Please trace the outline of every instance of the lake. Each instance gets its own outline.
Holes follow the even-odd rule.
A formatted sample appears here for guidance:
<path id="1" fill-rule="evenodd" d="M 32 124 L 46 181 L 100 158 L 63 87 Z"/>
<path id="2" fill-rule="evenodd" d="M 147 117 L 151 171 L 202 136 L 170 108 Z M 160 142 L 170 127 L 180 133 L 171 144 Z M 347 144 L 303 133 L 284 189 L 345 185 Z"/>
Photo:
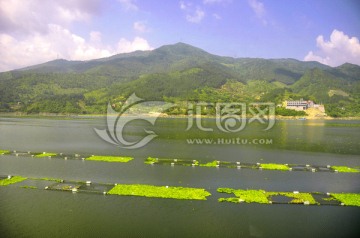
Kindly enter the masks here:
<path id="1" fill-rule="evenodd" d="M 143 164 L 146 157 L 173 158 L 209 162 L 213 160 L 270 163 L 360 166 L 360 121 L 324 120 L 278 120 L 272 129 L 264 131 L 267 126 L 257 123 L 248 124 L 241 132 L 227 133 L 217 129 L 215 119 L 202 119 L 203 128 L 212 128 L 214 131 L 203 131 L 194 126 L 187 131 L 188 121 L 184 118 L 159 118 L 154 126 L 146 122 L 137 120 L 130 123 L 124 130 L 124 138 L 129 141 L 138 141 L 146 135 L 145 129 L 154 131 L 158 136 L 142 148 L 131 150 L 118 147 L 104 141 L 95 133 L 94 128 L 106 129 L 105 118 L 76 118 L 67 120 L 22 118 L 0 118 L 0 149 L 41 152 L 50 152 L 72 154 L 133 156 L 134 160 L 128 163 L 112 163 L 76 160 L 44 159 L 5 155 L 0 157 L 0 175 L 18 175 L 37 178 L 49 177 L 80 181 L 88 180 L 105 183 L 144 184 L 206 188 L 212 195 L 205 201 L 196 201 L 74 193 L 19 188 L 18 184 L 0 188 L 0 237 L 221 237 L 357 237 L 359 230 L 360 207 L 326 206 L 241 204 L 219 203 L 217 199 L 225 195 L 215 192 L 218 187 L 245 189 L 262 189 L 272 191 L 336 192 L 360 193 L 360 174 L 343 173 L 270 171 L 262 170 L 153 165 Z M 270 144 L 248 143 L 267 139 Z M 244 143 L 225 143 L 240 138 Z M 216 143 L 206 144 L 205 139 Z"/>

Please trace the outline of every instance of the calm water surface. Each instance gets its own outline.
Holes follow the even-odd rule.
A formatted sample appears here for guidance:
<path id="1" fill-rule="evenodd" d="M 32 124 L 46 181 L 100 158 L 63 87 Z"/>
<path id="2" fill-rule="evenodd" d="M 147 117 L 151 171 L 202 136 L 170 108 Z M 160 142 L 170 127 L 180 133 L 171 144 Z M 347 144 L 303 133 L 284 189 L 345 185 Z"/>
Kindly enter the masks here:
<path id="1" fill-rule="evenodd" d="M 264 126 L 259 124 L 249 124 L 244 130 L 237 133 L 224 133 L 217 130 L 213 119 L 203 120 L 204 127 L 213 128 L 214 132 L 202 132 L 194 127 L 187 131 L 187 119 L 158 119 L 155 127 L 140 121 L 134 121 L 125 130 L 125 138 L 135 141 L 142 138 L 145 129 L 154 131 L 159 136 L 144 147 L 136 150 L 123 149 L 102 141 L 94 132 L 94 128 L 103 129 L 107 126 L 104 118 L 66 120 L 14 118 L 0 118 L 0 149 L 27 151 L 108 155 L 123 155 L 132 156 L 136 159 L 129 163 L 110 163 L 74 160 L 42 159 L 7 156 L 0 157 L 0 175 L 10 174 L 31 177 L 52 177 L 70 180 L 88 180 L 107 183 L 138 183 L 159 185 L 199 187 L 205 188 L 213 194 L 207 201 L 183 201 L 168 199 L 156 199 L 136 197 L 107 196 L 91 194 L 76 194 L 61 192 L 18 188 L 28 182 L 0 188 L 0 237 L 221 237 L 358 237 L 359 231 L 360 208 L 351 207 L 286 205 L 235 204 L 218 203 L 217 199 L 222 195 L 216 193 L 217 187 L 247 188 L 279 191 L 360 192 L 360 174 L 355 174 L 264 171 L 172 166 L 149 166 L 142 162 L 149 156 L 163 158 L 196 159 L 203 162 L 215 160 L 272 163 L 296 163 L 300 164 L 360 166 L 360 121 L 277 121 L 274 128 L 264 132 Z M 239 137 L 244 140 L 263 139 L 273 140 L 271 144 L 264 145 L 214 144 L 189 144 L 187 139 L 211 139 L 216 142 Z"/>

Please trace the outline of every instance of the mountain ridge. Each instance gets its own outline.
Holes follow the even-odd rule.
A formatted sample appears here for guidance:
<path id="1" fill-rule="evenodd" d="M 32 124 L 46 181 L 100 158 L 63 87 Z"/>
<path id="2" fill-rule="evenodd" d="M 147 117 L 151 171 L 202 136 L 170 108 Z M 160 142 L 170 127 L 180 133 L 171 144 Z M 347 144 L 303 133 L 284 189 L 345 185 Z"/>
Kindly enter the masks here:
<path id="1" fill-rule="evenodd" d="M 261 60 L 277 62 L 289 62 L 293 61 L 294 62 L 308 64 L 312 64 L 317 67 L 327 68 L 331 67 L 320 63 L 316 61 L 303 61 L 292 58 L 283 58 L 269 59 L 259 58 L 243 57 L 235 58 L 228 56 L 219 56 L 208 52 L 197 47 L 192 46 L 185 43 L 180 42 L 173 44 L 160 46 L 160 47 L 153 50 L 142 51 L 140 50 L 128 53 L 121 53 L 117 54 L 107 57 L 99 58 L 88 60 L 81 61 L 77 60 L 57 59 L 42 63 L 36 65 L 28 66 L 14 70 L 6 71 L 5 72 L 31 70 L 38 69 L 42 66 L 51 66 L 58 62 L 69 65 L 72 64 L 78 65 L 79 64 L 87 64 L 95 62 L 108 62 L 114 60 L 121 59 L 125 59 L 135 57 L 146 57 L 152 54 L 158 54 L 162 52 L 172 53 L 174 55 L 190 55 L 190 53 L 193 58 L 195 52 L 199 55 L 221 59 L 225 60 L 234 61 L 241 60 L 239 61 L 257 60 Z M 350 65 L 354 65 L 349 63 L 344 63 L 343 65 L 349 64 Z"/>
<path id="2" fill-rule="evenodd" d="M 186 101 L 234 101 L 241 100 L 247 102 L 264 100 L 279 103 L 284 100 L 290 99 L 309 98 L 315 101 L 321 101 L 327 104 L 329 114 L 335 116 L 345 116 L 360 115 L 357 105 L 360 100 L 360 66 L 347 63 L 337 67 L 331 67 L 314 61 L 310 62 L 291 59 L 234 58 L 214 55 L 196 47 L 183 43 L 177 43 L 173 45 L 165 45 L 151 51 L 136 51 L 88 61 L 71 61 L 60 59 L 16 70 L 0 73 L 0 111 L 20 111 L 30 113 L 46 112 L 67 113 L 101 113 L 105 112 L 107 102 L 111 101 L 115 105 L 134 92 L 140 97 L 150 100 L 162 100 L 175 102 Z M 183 108 L 178 108 L 179 113 L 183 112 Z"/>

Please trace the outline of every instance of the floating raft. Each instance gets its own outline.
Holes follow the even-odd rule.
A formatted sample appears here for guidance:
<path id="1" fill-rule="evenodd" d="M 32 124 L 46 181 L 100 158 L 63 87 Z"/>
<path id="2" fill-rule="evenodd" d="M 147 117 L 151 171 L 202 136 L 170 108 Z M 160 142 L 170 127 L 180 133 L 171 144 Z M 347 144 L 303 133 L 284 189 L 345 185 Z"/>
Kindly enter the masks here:
<path id="1" fill-rule="evenodd" d="M 130 157 L 118 156 L 99 156 L 95 155 L 75 154 L 54 153 L 44 152 L 36 152 L 26 151 L 28 152 L 20 151 L 16 151 L 0 150 L 0 155 L 7 155 L 19 157 L 45 158 L 52 159 L 52 158 L 66 160 L 82 160 L 93 161 L 114 162 L 120 162 L 125 163 L 130 161 L 134 159 L 135 158 Z"/>
<path id="2" fill-rule="evenodd" d="M 157 165 L 186 166 L 193 166 L 223 168 L 246 169 L 269 170 L 294 171 L 317 172 L 330 172 L 335 173 L 339 172 L 354 173 L 360 173 L 360 169 L 343 166 L 332 166 L 328 165 L 324 166 L 318 165 L 314 165 L 288 164 L 262 163 L 246 163 L 238 161 L 238 162 L 219 161 L 217 160 L 210 162 L 206 163 L 202 163 L 197 160 L 166 159 L 149 157 L 145 160 L 145 164 Z"/>
<path id="3" fill-rule="evenodd" d="M 194 200 L 207 200 L 207 197 L 212 195 L 208 191 L 202 188 L 181 187 L 171 186 L 158 186 L 142 184 L 110 184 L 94 183 L 90 181 L 72 181 L 48 178 L 25 178 L 20 176 L 0 175 L 0 187 L 18 184 L 20 188 L 35 189 L 43 189 L 47 190 L 77 193 L 83 193 L 104 194 L 126 196 L 137 196 L 155 198 L 162 198 Z M 289 192 L 276 192 L 261 190 L 246 190 L 226 188 L 218 188 L 217 192 L 223 194 L 231 194 L 236 196 L 219 198 L 218 202 L 245 203 L 281 204 L 325 205 L 344 206 L 356 206 L 360 207 L 360 194 L 352 193 L 334 193 L 302 192 L 297 191 Z"/>
<path id="4" fill-rule="evenodd" d="M 77 193 L 89 193 L 128 196 L 136 196 L 156 198 L 165 198 L 185 200 L 206 200 L 206 197 L 211 196 L 209 192 L 202 188 L 181 187 L 175 186 L 158 186 L 142 184 L 116 184 L 94 183 L 91 181 L 74 181 L 57 179 L 47 178 L 26 178 L 19 176 L 0 176 L 0 186 L 9 186 L 7 185 L 18 183 L 20 188 L 43 189 L 47 190 L 68 192 Z"/>
<path id="5" fill-rule="evenodd" d="M 158 165 L 168 165 L 173 166 L 177 165 L 195 167 L 195 166 L 206 167 L 225 168 L 246 169 L 269 170 L 294 171 L 316 172 L 349 173 L 360 173 L 360 166 L 355 168 L 345 166 L 315 165 L 291 164 L 259 163 L 246 163 L 238 161 L 237 162 L 221 161 L 217 160 L 210 162 L 202 163 L 198 160 L 169 159 L 165 158 L 157 158 L 149 157 L 145 160 L 145 164 Z M 19 157 L 27 157 L 42 158 L 53 159 L 51 158 L 66 160 L 98 161 L 105 162 L 116 162 L 127 163 L 134 159 L 133 157 L 115 156 L 99 156 L 95 155 L 73 154 L 56 153 L 42 152 L 43 153 L 27 151 L 28 152 L 18 151 L 0 150 L 0 155 L 7 155 Z"/>
<path id="6" fill-rule="evenodd" d="M 301 192 L 297 191 L 287 192 L 279 192 L 260 190 L 248 190 L 225 188 L 218 188 L 217 192 L 222 193 L 235 195 L 235 197 L 231 197 L 219 198 L 218 202 L 244 203 L 276 204 L 292 204 L 315 205 L 322 205 L 345 206 L 343 205 L 352 206 L 360 206 L 360 194 L 352 193 L 330 193 L 308 192 Z"/>
<path id="7" fill-rule="evenodd" d="M 45 187 L 48 190 L 66 191 L 77 192 L 94 193 L 101 194 L 105 194 L 109 191 L 115 186 L 111 184 L 105 184 L 93 183 L 89 181 L 85 182 L 64 181 L 59 183 L 55 183 L 49 186 Z"/>

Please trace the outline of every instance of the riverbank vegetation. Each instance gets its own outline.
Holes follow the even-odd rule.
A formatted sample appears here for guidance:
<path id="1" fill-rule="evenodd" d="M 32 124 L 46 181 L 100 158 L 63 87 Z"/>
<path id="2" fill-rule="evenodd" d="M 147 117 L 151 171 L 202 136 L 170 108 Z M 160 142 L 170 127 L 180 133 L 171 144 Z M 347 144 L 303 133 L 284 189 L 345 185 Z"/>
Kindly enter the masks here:
<path id="1" fill-rule="evenodd" d="M 281 116 L 307 116 L 306 112 L 304 111 L 297 111 L 292 109 L 288 109 L 281 107 L 276 107 L 275 114 Z"/>
<path id="2" fill-rule="evenodd" d="M 110 194 L 120 195 L 133 196 L 138 196 L 158 198 L 186 199 L 195 200 L 206 200 L 206 197 L 212 195 L 204 189 L 200 188 L 173 187 L 167 186 L 158 186 L 148 185 L 136 184 L 132 185 L 118 184 L 112 189 L 107 193 Z"/>

